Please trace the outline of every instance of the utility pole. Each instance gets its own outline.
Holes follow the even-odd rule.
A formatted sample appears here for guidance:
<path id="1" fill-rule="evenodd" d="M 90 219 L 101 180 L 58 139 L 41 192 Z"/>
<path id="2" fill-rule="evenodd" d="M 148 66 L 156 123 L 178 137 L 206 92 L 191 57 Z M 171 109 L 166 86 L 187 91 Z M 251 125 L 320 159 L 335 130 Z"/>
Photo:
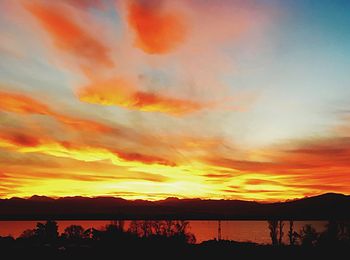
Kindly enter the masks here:
<path id="1" fill-rule="evenodd" d="M 218 240 L 221 240 L 221 220 L 218 220 Z"/>

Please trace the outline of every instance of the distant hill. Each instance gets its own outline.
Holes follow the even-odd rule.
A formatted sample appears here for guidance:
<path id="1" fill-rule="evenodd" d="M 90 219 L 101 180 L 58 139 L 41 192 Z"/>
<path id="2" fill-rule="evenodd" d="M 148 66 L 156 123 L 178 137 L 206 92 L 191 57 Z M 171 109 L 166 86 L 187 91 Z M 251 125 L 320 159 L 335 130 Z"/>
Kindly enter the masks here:
<path id="1" fill-rule="evenodd" d="M 42 196 L 34 196 L 28 199 L 17 198 L 5 199 L 0 199 L 0 219 L 7 220 L 73 219 L 79 220 L 88 219 L 186 219 L 214 219 L 253 220 L 277 218 L 281 219 L 310 220 L 345 219 L 350 220 L 350 196 L 340 194 L 328 193 L 322 195 L 285 202 L 271 203 L 261 203 L 249 201 L 235 200 L 217 200 L 185 199 L 169 198 L 164 200 L 156 201 L 135 200 L 134 201 L 111 197 L 98 197 L 94 198 L 80 197 L 66 197 L 55 199 Z"/>

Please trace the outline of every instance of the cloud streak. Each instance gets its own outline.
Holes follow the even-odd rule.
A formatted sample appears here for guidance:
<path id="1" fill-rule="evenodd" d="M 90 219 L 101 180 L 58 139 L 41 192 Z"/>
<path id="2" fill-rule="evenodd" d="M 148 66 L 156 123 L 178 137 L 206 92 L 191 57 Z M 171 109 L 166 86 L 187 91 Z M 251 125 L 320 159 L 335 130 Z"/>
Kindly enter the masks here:
<path id="1" fill-rule="evenodd" d="M 21 114 L 35 114 L 49 116 L 54 118 L 66 126 L 78 130 L 83 129 L 89 131 L 104 133 L 115 131 L 112 127 L 90 120 L 86 120 L 68 116 L 58 113 L 52 110 L 49 106 L 30 97 L 22 94 L 6 92 L 0 91 L 0 98 L 2 101 L 0 104 L 0 110 L 10 112 Z"/>
<path id="2" fill-rule="evenodd" d="M 110 50 L 106 45 L 95 37 L 87 30 L 80 25 L 72 18 L 75 14 L 65 6 L 57 4 L 41 4 L 34 2 L 26 2 L 25 6 L 30 13 L 36 18 L 50 36 L 51 36 L 56 47 L 68 53 L 72 56 L 76 58 L 78 63 L 82 60 L 83 62 L 88 64 L 92 67 L 98 66 L 109 67 L 113 67 L 114 63 L 110 56 Z"/>
<path id="3" fill-rule="evenodd" d="M 116 78 L 110 80 L 94 83 L 80 89 L 77 93 L 80 100 L 93 104 L 114 105 L 134 110 L 149 112 L 159 112 L 177 116 L 189 114 L 210 106 L 195 101 L 170 97 L 157 93 L 152 93 L 138 90 L 138 88 L 133 83 L 122 78 Z"/>
<path id="4" fill-rule="evenodd" d="M 128 166 L 133 164 L 133 162 L 144 164 L 156 164 L 168 166 L 175 166 L 175 163 L 165 159 L 156 156 L 146 155 L 139 153 L 130 153 L 115 149 L 111 149 L 106 147 L 77 144 L 67 141 L 62 141 L 56 140 L 50 137 L 38 137 L 29 134 L 19 133 L 16 131 L 7 130 L 3 129 L 0 135 L 0 146 L 7 148 L 9 148 L 22 153 L 40 153 L 58 157 L 69 158 L 81 161 L 92 161 L 110 160 L 117 165 Z"/>
<path id="5" fill-rule="evenodd" d="M 284 192 L 290 196 L 293 194 L 303 194 L 307 196 L 311 194 L 318 194 L 328 192 L 348 192 L 347 184 L 350 184 L 350 177 L 347 173 L 350 169 L 350 163 L 348 159 L 350 154 L 350 142 L 348 137 L 339 137 L 335 138 L 326 138 L 317 140 L 295 143 L 293 148 L 289 145 L 285 145 L 268 150 L 268 155 L 262 161 L 254 160 L 239 160 L 216 156 L 205 160 L 207 163 L 221 167 L 240 175 L 245 181 L 238 186 L 225 190 L 228 192 L 235 192 L 243 194 L 250 192 L 262 194 L 273 193 L 278 197 Z"/>

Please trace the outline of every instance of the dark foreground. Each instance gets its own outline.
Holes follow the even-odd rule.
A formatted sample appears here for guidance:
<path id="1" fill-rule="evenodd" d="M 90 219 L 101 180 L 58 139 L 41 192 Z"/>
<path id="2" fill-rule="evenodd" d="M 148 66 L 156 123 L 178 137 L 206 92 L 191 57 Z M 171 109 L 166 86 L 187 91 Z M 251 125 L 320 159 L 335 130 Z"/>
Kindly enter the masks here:
<path id="1" fill-rule="evenodd" d="M 132 221 L 128 230 L 124 225 L 124 221 L 118 220 L 112 222 L 101 229 L 90 228 L 86 229 L 78 225 L 72 225 L 66 228 L 62 234 L 58 234 L 58 224 L 54 221 L 38 222 L 35 229 L 24 230 L 18 238 L 8 237 L 0 237 L 0 252 L 1 259 L 350 259 L 350 221 L 329 221 L 324 232 L 319 233 L 310 225 L 306 225 L 298 232 L 294 230 L 293 221 L 289 221 L 289 229 L 286 221 L 278 220 L 267 220 L 267 226 L 270 232 L 272 245 L 264 245 L 246 242 L 245 243 L 225 240 L 211 240 L 196 244 L 196 237 L 188 231 L 189 222 L 181 220 L 146 221 Z M 289 246 L 282 243 L 284 234 L 289 238 Z"/>
<path id="2" fill-rule="evenodd" d="M 239 243 L 231 241 L 208 241 L 201 244 L 183 244 L 175 242 L 157 240 L 151 241 L 145 240 L 113 243 L 111 242 L 96 243 L 88 245 L 84 244 L 70 244 L 63 247 L 59 247 L 47 244 L 45 245 L 31 245 L 8 240 L 1 242 L 0 246 L 1 256 L 7 256 L 3 259 L 84 259 L 349 259 L 350 248 L 344 245 L 340 245 L 325 247 L 284 246 L 256 245 L 248 243 Z"/>

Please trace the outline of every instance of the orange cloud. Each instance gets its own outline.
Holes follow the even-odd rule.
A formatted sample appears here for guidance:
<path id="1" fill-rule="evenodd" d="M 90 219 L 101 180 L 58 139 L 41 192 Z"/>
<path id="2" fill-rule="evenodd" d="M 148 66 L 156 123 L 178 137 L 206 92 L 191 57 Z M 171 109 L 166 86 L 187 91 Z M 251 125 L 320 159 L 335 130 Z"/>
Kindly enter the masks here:
<path id="1" fill-rule="evenodd" d="M 103 2 L 102 4 L 101 0 L 61 0 L 64 2 L 77 8 L 83 9 L 94 8 L 99 8 L 103 6 Z"/>
<path id="2" fill-rule="evenodd" d="M 286 147 L 269 151 L 270 157 L 268 157 L 263 161 L 238 160 L 217 156 L 219 157 L 207 158 L 205 161 L 211 164 L 246 172 L 256 172 L 285 173 L 310 172 L 321 171 L 326 171 L 332 169 L 337 169 L 341 168 L 350 169 L 350 163 L 348 159 L 350 155 L 350 137 L 338 137 L 334 138 L 322 139 L 314 141 L 306 141 L 302 143 L 296 144 L 292 148 Z"/>
<path id="3" fill-rule="evenodd" d="M 127 153 L 120 151 L 114 151 L 115 154 L 120 158 L 127 161 L 136 161 L 141 162 L 147 164 L 158 164 L 170 166 L 176 166 L 176 164 L 175 163 L 159 157 L 155 156 L 143 155 L 144 154 L 134 153 Z"/>
<path id="4" fill-rule="evenodd" d="M 255 179 L 248 179 L 248 180 L 244 182 L 249 185 L 281 185 L 281 183 L 276 181 L 269 180 Z"/>
<path id="5" fill-rule="evenodd" d="M 340 149 L 332 147 L 328 147 L 329 151 L 322 148 L 304 148 L 287 151 L 275 151 L 276 155 L 270 159 L 272 161 L 248 161 L 231 159 L 220 157 L 209 158 L 205 160 L 208 163 L 219 166 L 245 172 L 259 172 L 279 174 L 279 173 L 288 174 L 288 173 L 293 174 L 303 172 L 307 172 L 326 171 L 332 169 L 343 168 L 350 169 L 350 163 L 347 159 L 350 155 L 350 147 L 344 147 Z"/>
<path id="6" fill-rule="evenodd" d="M 56 48 L 63 50 L 67 55 L 69 65 L 71 65 L 69 58 L 74 60 L 73 65 L 78 67 L 91 83 L 88 87 L 78 91 L 78 95 L 81 101 L 102 105 L 114 105 L 133 110 L 164 113 L 170 115 L 179 116 L 189 114 L 207 108 L 211 108 L 215 104 L 228 102 L 221 97 L 219 102 L 203 103 L 187 98 L 181 98 L 170 96 L 164 93 L 144 91 L 142 82 L 135 84 L 119 78 L 106 80 L 106 75 L 112 75 L 116 73 L 110 53 L 114 50 L 107 46 L 108 39 L 99 39 L 84 25 L 80 21 L 90 21 L 89 17 L 82 14 L 86 8 L 99 6 L 100 1 L 71 1 L 67 0 L 62 2 L 30 2 L 25 4 L 26 9 L 36 18 L 51 37 Z M 135 32 L 136 38 L 136 45 L 144 51 L 153 54 L 161 54 L 171 52 L 188 38 L 187 45 L 189 49 L 173 59 L 174 63 L 179 65 L 187 71 L 183 74 L 175 72 L 174 82 L 169 83 L 186 86 L 187 77 L 202 89 L 195 95 L 201 96 L 205 88 L 216 88 L 208 98 L 218 97 L 225 92 L 218 79 L 219 71 L 222 72 L 222 68 L 220 55 L 214 59 L 210 58 L 212 51 L 202 46 L 213 46 L 212 41 L 206 40 L 199 35 L 187 35 L 188 25 L 185 21 L 185 12 L 189 22 L 189 14 L 198 18 L 191 18 L 191 24 L 194 23 L 201 28 L 213 22 L 204 18 L 206 25 L 203 25 L 194 12 L 186 12 L 193 7 L 184 3 L 177 5 L 165 0 L 153 1 L 133 0 L 127 2 L 126 7 L 127 14 L 125 16 L 128 23 Z M 137 61 L 124 62 L 123 67 L 118 73 L 124 77 L 128 75 L 136 75 L 141 73 L 139 64 L 143 64 L 145 56 L 132 50 L 130 57 L 131 61 L 137 57 Z M 120 52 L 124 51 L 128 52 L 132 48 L 123 46 L 125 42 L 121 41 L 118 57 L 124 57 Z M 199 59 L 203 62 L 203 57 L 197 54 L 206 52 L 205 62 L 199 67 L 194 61 Z M 201 46 L 198 52 L 192 50 L 192 46 Z M 102 78 L 102 82 L 95 81 L 92 76 Z M 113 31 L 105 23 L 106 31 Z M 226 31 L 219 33 L 226 36 Z M 229 24 L 237 24 L 231 20 Z M 79 11 L 70 6 L 78 7 Z M 91 18 L 91 22 L 97 23 Z M 221 108 L 227 107 L 220 105 Z"/>
<path id="7" fill-rule="evenodd" d="M 35 16 L 40 23 L 46 30 L 52 38 L 56 46 L 57 47 L 69 53 L 78 59 L 82 59 L 91 65 L 96 66 L 113 67 L 113 62 L 109 55 L 110 50 L 101 42 L 72 18 L 74 16 L 68 8 L 64 8 L 64 6 L 56 4 L 49 4 L 45 5 L 31 2 L 33 3 L 27 3 L 25 6 L 30 13 Z"/>
<path id="8" fill-rule="evenodd" d="M 5 178 L 11 176 L 16 180 L 21 180 L 28 179 L 32 180 L 34 187 L 37 180 L 50 179 L 56 180 L 61 179 L 81 181 L 87 181 L 96 182 L 101 181 L 112 182 L 116 180 L 144 180 L 158 182 L 166 182 L 169 178 L 160 174 L 156 174 L 134 171 L 130 174 L 125 174 L 125 167 L 121 168 L 108 161 L 96 161 L 92 162 L 80 161 L 68 158 L 59 158 L 52 156 L 38 153 L 33 156 L 33 154 L 27 153 L 19 153 L 15 151 L 7 150 L 4 154 L 0 149 L 0 177 L 1 181 L 0 183 L 9 188 L 9 185 L 3 183 Z"/>
<path id="9" fill-rule="evenodd" d="M 182 115 L 194 112 L 203 109 L 204 105 L 194 101 L 183 99 L 179 99 L 163 96 L 161 94 L 144 92 L 139 90 L 138 92 L 134 93 L 133 97 L 134 103 L 134 107 L 135 107 L 142 111 L 151 111 L 167 113 L 175 115 Z"/>
<path id="10" fill-rule="evenodd" d="M 21 94 L 9 93 L 0 91 L 0 110 L 10 112 L 21 114 L 37 114 L 51 116 L 57 120 L 65 125 L 78 130 L 82 129 L 90 131 L 100 132 L 105 133 L 110 132 L 115 130 L 108 126 L 94 121 L 81 119 L 76 118 L 63 115 L 55 112 L 49 107 L 43 103 L 39 102 L 32 98 Z"/>
<path id="11" fill-rule="evenodd" d="M 303 163 L 312 167 L 326 168 L 343 167 L 350 167 L 350 162 L 348 159 L 350 156 L 350 137 L 338 137 L 336 138 L 331 138 L 310 142 L 306 142 L 301 144 L 297 147 L 284 151 L 285 156 L 283 159 L 290 162 L 290 163 L 297 162 Z"/>
<path id="12" fill-rule="evenodd" d="M 1 144 L 1 139 L 4 143 L 4 141 L 9 143 L 8 144 L 20 147 L 36 147 L 40 145 L 41 143 L 40 139 L 34 136 L 32 136 L 20 133 L 15 132 L 13 133 L 2 132 L 4 131 L 0 132 L 0 146 Z"/>
<path id="13" fill-rule="evenodd" d="M 215 158 L 210 158 L 206 160 L 207 163 L 223 167 L 241 171 L 250 172 L 268 172 L 272 170 L 283 170 L 287 169 L 285 165 L 281 165 L 281 163 L 279 162 L 267 162 L 249 161 L 245 161 L 232 159 L 217 157 L 213 157 Z"/>
<path id="14" fill-rule="evenodd" d="M 94 146 L 77 144 L 67 141 L 61 141 L 55 140 L 49 137 L 37 137 L 32 134 L 19 133 L 16 131 L 6 130 L 2 130 L 0 134 L 0 147 L 10 148 L 20 152 L 27 153 L 35 152 L 54 156 L 58 157 L 69 158 L 81 161 L 91 161 L 112 160 L 117 164 L 126 165 L 124 163 L 135 162 L 143 164 L 156 164 L 170 166 L 175 166 L 175 163 L 159 157 L 137 153 L 129 153 L 101 146 Z"/>
<path id="15" fill-rule="evenodd" d="M 238 160 L 217 156 L 204 160 L 210 165 L 215 165 L 230 170 L 234 173 L 238 174 L 243 181 L 238 184 L 235 188 L 225 189 L 225 192 L 235 193 L 239 195 L 259 193 L 263 196 L 270 194 L 276 197 L 281 196 L 283 192 L 290 197 L 303 195 L 313 195 L 328 192 L 338 192 L 349 193 L 350 175 L 349 177 L 350 165 L 349 159 L 350 153 L 350 138 L 345 137 L 322 139 L 315 141 L 307 141 L 294 145 L 294 148 L 286 147 L 268 151 L 270 155 L 263 161 L 245 160 Z"/>
<path id="16" fill-rule="evenodd" d="M 66 125 L 75 129 L 80 130 L 84 130 L 102 133 L 108 133 L 117 131 L 118 130 L 104 124 L 89 120 L 79 119 L 66 116 L 55 113 L 53 115 L 57 120 Z"/>
<path id="17" fill-rule="evenodd" d="M 128 20 L 129 24 L 133 29 L 136 35 L 136 46 L 145 52 L 151 54 L 163 54 L 172 51 L 186 39 L 186 27 L 184 21 L 184 17 L 179 13 L 173 10 L 165 10 L 163 0 L 150 1 L 140 0 L 132 0 L 128 6 Z"/>
<path id="18" fill-rule="evenodd" d="M 17 94 L 2 92 L 0 90 L 0 110 L 17 113 L 24 114 L 36 114 L 47 115 L 52 113 L 49 108 L 45 105 L 39 102 L 38 102 L 31 98 L 21 94 Z"/>
<path id="19" fill-rule="evenodd" d="M 116 78 L 91 84 L 79 90 L 77 94 L 80 100 L 89 103 L 107 105 L 115 105 L 134 110 L 153 112 L 159 112 L 179 116 L 195 112 L 205 108 L 206 105 L 191 100 L 168 97 L 157 93 L 151 93 L 139 90 L 130 82 L 122 78 Z"/>

